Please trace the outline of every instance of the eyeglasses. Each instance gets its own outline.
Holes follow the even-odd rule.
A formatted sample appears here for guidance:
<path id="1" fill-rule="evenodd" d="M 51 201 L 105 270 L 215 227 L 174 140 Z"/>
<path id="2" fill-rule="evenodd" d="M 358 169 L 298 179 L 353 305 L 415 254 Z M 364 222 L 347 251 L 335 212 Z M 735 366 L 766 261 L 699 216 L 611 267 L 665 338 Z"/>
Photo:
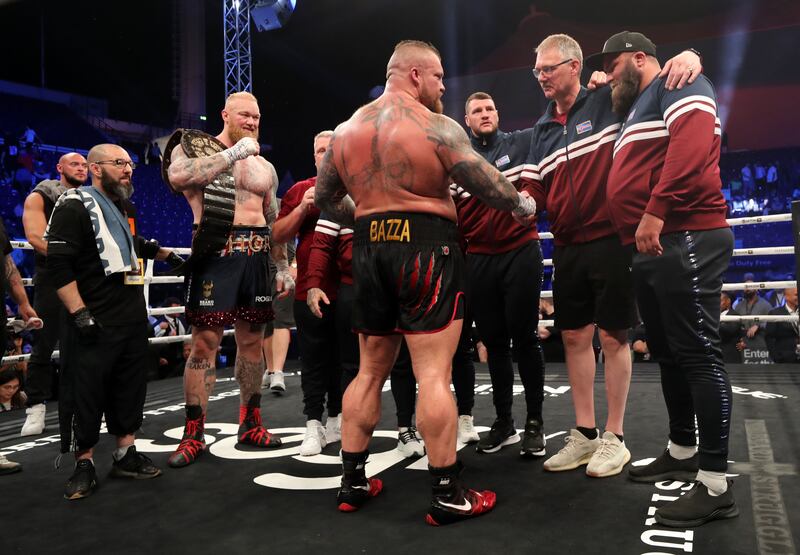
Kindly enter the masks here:
<path id="1" fill-rule="evenodd" d="M 132 161 L 120 159 L 114 159 L 116 160 L 111 160 L 97 161 L 93 163 L 101 165 L 104 164 L 109 164 L 114 166 L 118 168 L 123 168 L 127 165 L 130 165 L 132 171 L 136 168 L 136 164 Z"/>
<path id="2" fill-rule="evenodd" d="M 570 58 L 552 66 L 545 66 L 540 69 L 534 68 L 532 70 L 533 76 L 537 79 L 542 75 L 550 76 L 558 67 L 573 61 L 574 59 Z"/>

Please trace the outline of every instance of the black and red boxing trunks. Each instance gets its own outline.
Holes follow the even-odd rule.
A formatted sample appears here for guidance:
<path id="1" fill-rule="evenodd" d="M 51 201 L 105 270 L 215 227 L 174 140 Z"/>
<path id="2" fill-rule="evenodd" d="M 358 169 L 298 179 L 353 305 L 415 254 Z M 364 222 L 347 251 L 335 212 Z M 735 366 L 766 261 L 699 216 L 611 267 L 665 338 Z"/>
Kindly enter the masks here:
<path id="1" fill-rule="evenodd" d="M 188 280 L 186 306 L 187 321 L 191 326 L 218 327 L 233 324 L 237 319 L 259 324 L 273 320 L 271 281 L 268 265 L 269 247 L 269 229 L 264 226 L 234 226 L 223 249 L 216 255 L 207 256 L 195 262 Z"/>
<path id="2" fill-rule="evenodd" d="M 356 331 L 370 335 L 381 335 L 399 333 L 432 333 L 446 328 L 452 320 L 461 318 L 463 313 L 464 263 L 459 244 L 459 235 L 456 223 L 431 214 L 390 212 L 361 217 L 356 221 L 353 244 L 354 305 L 353 310 L 353 327 Z"/>

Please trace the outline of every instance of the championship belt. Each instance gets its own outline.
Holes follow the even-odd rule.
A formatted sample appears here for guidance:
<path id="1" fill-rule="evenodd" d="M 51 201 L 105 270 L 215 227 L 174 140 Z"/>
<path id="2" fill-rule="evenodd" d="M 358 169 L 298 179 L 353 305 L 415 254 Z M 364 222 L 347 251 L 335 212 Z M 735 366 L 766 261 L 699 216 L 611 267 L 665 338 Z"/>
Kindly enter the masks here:
<path id="1" fill-rule="evenodd" d="M 235 206 L 235 186 L 232 170 L 227 170 L 217 175 L 215 179 L 205 186 L 203 193 L 203 210 L 200 222 L 194 233 L 192 241 L 192 253 L 182 265 L 168 273 L 179 275 L 187 273 L 192 263 L 201 258 L 218 252 L 225 247 L 233 226 Z M 177 192 L 169 181 L 168 170 L 171 163 L 171 155 L 174 148 L 179 144 L 188 157 L 195 158 L 211 156 L 225 150 L 226 146 L 216 138 L 201 131 L 189 129 L 177 129 L 169 139 L 163 156 L 162 176 L 173 192 Z"/>

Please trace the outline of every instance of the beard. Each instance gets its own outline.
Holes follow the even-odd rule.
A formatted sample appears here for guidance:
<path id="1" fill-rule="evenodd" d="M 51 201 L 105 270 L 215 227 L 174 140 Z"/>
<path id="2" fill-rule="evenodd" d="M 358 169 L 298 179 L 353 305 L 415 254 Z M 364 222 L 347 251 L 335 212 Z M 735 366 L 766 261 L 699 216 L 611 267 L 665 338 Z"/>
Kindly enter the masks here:
<path id="1" fill-rule="evenodd" d="M 250 137 L 258 141 L 258 130 L 252 131 L 247 130 L 242 127 L 236 126 L 231 125 L 229 131 L 229 135 L 234 144 L 235 144 L 241 139 L 245 137 Z"/>
<path id="2" fill-rule="evenodd" d="M 612 100 L 612 108 L 615 113 L 622 116 L 626 115 L 629 111 L 639 94 L 639 89 L 641 81 L 641 77 L 629 59 L 626 63 L 621 75 L 614 86 L 611 94 Z"/>
<path id="3" fill-rule="evenodd" d="M 85 182 L 85 180 L 81 180 L 76 177 L 68 175 L 66 173 L 62 175 L 64 178 L 70 186 L 74 187 L 78 187 L 82 186 Z"/>
<path id="4" fill-rule="evenodd" d="M 437 97 L 433 95 L 429 95 L 424 93 L 424 91 L 421 91 L 420 97 L 419 101 L 427 108 L 431 111 L 437 114 L 442 114 L 444 110 L 443 104 L 441 100 L 441 96 Z"/>
<path id="5" fill-rule="evenodd" d="M 119 181 L 114 180 L 107 175 L 103 175 L 101 179 L 101 185 L 108 196 L 120 200 L 126 200 L 130 199 L 134 191 L 132 183 L 128 186 L 124 185 Z"/>

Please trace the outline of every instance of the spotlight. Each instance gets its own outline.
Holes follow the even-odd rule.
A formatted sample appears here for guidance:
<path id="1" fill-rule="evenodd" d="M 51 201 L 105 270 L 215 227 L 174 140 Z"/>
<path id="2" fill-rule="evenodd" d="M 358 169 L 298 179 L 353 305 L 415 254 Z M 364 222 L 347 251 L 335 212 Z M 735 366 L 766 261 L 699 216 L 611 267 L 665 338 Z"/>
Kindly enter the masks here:
<path id="1" fill-rule="evenodd" d="M 288 21 L 295 8 L 296 0 L 260 0 L 250 9 L 250 16 L 258 31 L 268 31 L 282 28 Z"/>

